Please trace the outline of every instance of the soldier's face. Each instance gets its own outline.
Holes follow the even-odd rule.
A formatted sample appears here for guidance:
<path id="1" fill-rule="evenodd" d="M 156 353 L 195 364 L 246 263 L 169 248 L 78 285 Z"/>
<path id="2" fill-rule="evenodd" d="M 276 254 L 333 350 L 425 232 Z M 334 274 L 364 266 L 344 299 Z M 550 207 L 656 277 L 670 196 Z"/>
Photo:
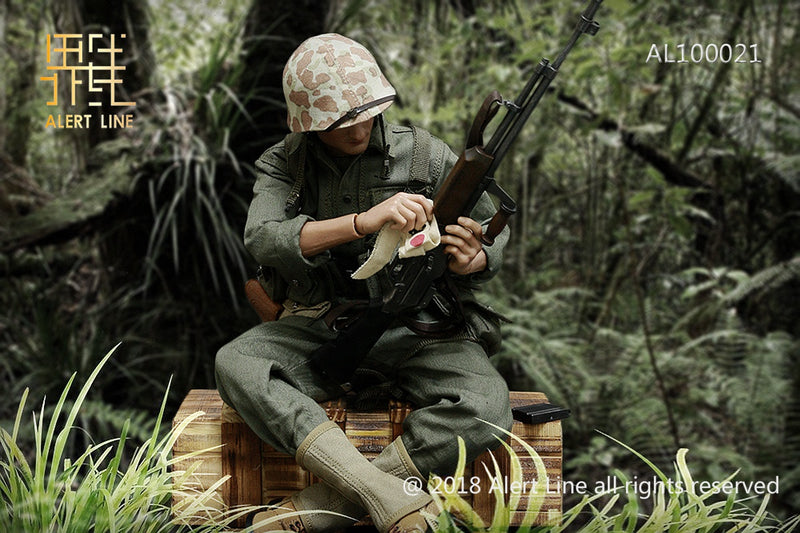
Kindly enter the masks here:
<path id="1" fill-rule="evenodd" d="M 368 145 L 374 120 L 374 117 L 366 121 L 344 128 L 338 128 L 332 131 L 326 132 L 318 132 L 318 136 L 332 154 L 341 156 L 346 155 L 358 155 L 364 152 Z"/>

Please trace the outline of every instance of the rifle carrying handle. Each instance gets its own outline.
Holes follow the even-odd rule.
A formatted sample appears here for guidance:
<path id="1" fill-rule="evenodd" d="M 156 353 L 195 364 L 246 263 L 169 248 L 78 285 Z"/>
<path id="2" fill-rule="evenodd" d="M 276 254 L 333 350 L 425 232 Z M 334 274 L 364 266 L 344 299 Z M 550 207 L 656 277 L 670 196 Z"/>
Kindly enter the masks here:
<path id="1" fill-rule="evenodd" d="M 494 90 L 486 97 L 482 104 L 480 109 L 477 113 L 469 132 L 467 140 L 466 148 L 470 148 L 476 146 L 483 146 L 483 134 L 486 127 L 496 114 L 502 102 L 502 97 L 498 91 Z"/>
<path id="2" fill-rule="evenodd" d="M 496 238 L 506 226 L 510 217 L 516 212 L 516 207 L 512 205 L 511 206 L 501 202 L 500 207 L 491 220 L 486 230 L 481 237 L 481 242 L 485 245 L 489 246 L 493 245 Z"/>

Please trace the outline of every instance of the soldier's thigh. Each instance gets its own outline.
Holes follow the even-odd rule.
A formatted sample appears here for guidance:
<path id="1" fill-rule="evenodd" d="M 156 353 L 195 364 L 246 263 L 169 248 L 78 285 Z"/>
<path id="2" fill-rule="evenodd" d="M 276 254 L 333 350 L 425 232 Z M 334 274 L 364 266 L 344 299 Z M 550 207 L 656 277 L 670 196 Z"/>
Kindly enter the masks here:
<path id="1" fill-rule="evenodd" d="M 332 334 L 322 321 L 299 317 L 290 317 L 279 321 L 260 324 L 244 333 L 221 348 L 217 354 L 216 369 L 218 382 L 228 382 L 232 380 L 242 384 L 247 383 L 258 388 L 269 379 L 279 378 L 301 391 L 318 400 L 322 399 L 340 390 L 332 384 L 327 382 L 310 364 L 310 356 L 314 351 L 331 338 Z"/>

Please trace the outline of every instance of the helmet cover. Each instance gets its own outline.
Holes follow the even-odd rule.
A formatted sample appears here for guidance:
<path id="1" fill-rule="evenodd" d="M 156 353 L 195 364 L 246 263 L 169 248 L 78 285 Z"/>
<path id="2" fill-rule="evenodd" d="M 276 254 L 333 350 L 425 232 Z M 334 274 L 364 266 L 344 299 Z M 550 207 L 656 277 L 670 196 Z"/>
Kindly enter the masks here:
<path id="1" fill-rule="evenodd" d="M 328 33 L 309 38 L 296 49 L 287 62 L 283 72 L 283 87 L 287 108 L 287 124 L 292 132 L 324 131 L 330 128 L 346 127 L 360 123 L 378 115 L 391 105 L 395 90 L 382 73 L 372 54 L 362 45 L 351 39 L 335 33 Z"/>

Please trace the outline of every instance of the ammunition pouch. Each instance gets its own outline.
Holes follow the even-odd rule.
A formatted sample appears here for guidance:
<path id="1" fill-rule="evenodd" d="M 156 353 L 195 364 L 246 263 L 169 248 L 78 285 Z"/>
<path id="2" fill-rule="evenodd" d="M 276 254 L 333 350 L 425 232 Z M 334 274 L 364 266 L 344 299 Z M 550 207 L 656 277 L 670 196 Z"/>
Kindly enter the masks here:
<path id="1" fill-rule="evenodd" d="M 292 300 L 288 299 L 283 302 L 283 310 L 278 320 L 293 316 L 297 316 L 315 319 L 325 316 L 331 309 L 331 301 L 326 301 L 313 305 L 304 305 Z"/>

